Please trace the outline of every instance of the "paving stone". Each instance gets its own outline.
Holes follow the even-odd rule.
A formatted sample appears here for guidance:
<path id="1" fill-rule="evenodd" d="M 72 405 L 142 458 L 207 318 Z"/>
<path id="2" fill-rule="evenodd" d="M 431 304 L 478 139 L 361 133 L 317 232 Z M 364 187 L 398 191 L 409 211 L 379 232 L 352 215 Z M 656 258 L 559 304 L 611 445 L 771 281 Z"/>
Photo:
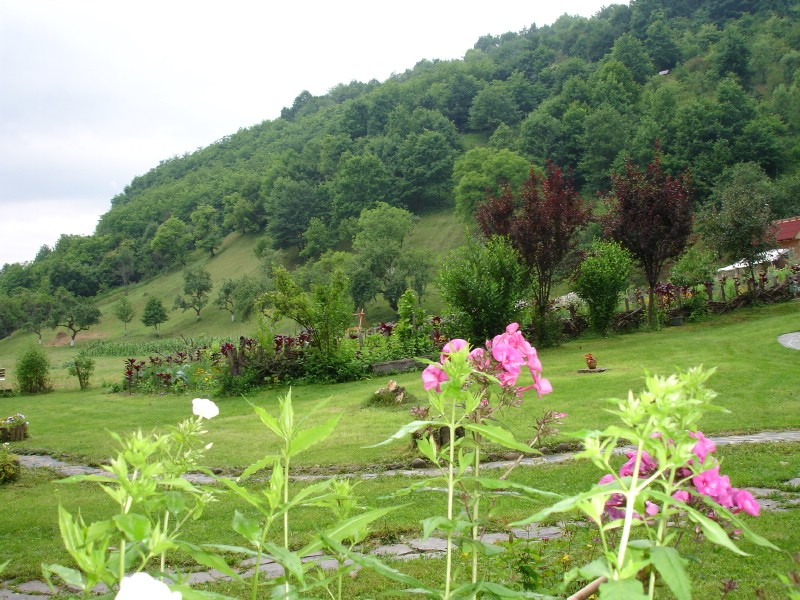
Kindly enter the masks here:
<path id="1" fill-rule="evenodd" d="M 11 590 L 7 589 L 0 589 L 0 600 L 42 600 L 44 596 L 37 594 L 30 594 L 15 592 Z"/>
<path id="2" fill-rule="evenodd" d="M 745 489 L 750 492 L 754 497 L 759 498 L 763 498 L 779 492 L 779 490 L 768 488 L 749 487 Z"/>
<path id="3" fill-rule="evenodd" d="M 787 481 L 787 485 L 798 487 L 800 487 L 800 478 L 794 478 Z"/>
<path id="4" fill-rule="evenodd" d="M 92 588 L 92 591 L 94 594 L 101 595 L 107 594 L 111 592 L 111 589 L 104 583 L 99 583 Z"/>
<path id="5" fill-rule="evenodd" d="M 787 509 L 782 506 L 779 502 L 771 499 L 759 499 L 758 502 L 759 505 L 762 510 L 770 512 L 786 512 Z"/>
<path id="6" fill-rule="evenodd" d="M 447 546 L 447 542 L 445 539 L 437 538 L 429 538 L 425 540 L 419 539 L 418 538 L 407 541 L 408 545 L 419 551 L 425 552 L 430 551 L 446 551 Z"/>
<path id="7" fill-rule="evenodd" d="M 412 548 L 405 544 L 395 544 L 391 545 L 385 545 L 379 546 L 371 551 L 369 554 L 389 556 L 396 556 L 394 557 L 405 555 L 413 552 Z"/>
<path id="8" fill-rule="evenodd" d="M 481 536 L 481 541 L 492 544 L 500 543 L 504 543 L 509 541 L 510 533 L 488 533 Z"/>
<path id="9" fill-rule="evenodd" d="M 200 584 L 212 582 L 216 580 L 210 572 L 204 571 L 200 571 L 198 572 L 194 572 L 189 574 L 187 578 L 187 583 L 190 585 Z"/>
<path id="10" fill-rule="evenodd" d="M 16 587 L 19 592 L 36 594 L 51 595 L 54 593 L 46 583 L 42 581 L 34 581 L 23 582 Z"/>

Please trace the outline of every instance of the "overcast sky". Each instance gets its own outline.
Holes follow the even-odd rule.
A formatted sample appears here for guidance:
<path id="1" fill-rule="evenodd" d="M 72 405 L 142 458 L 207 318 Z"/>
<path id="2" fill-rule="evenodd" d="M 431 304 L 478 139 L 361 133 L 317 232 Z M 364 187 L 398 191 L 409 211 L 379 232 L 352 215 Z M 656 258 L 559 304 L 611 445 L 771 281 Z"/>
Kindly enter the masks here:
<path id="1" fill-rule="evenodd" d="M 320 96 L 339 83 L 385 79 L 412 67 L 421 59 L 459 59 L 484 34 L 496 35 L 551 23 L 563 13 L 591 16 L 608 3 L 597 0 L 406 0 L 402 2 L 299 0 L 287 2 L 244 0 L 0 0 L 0 264 L 32 260 L 42 244 L 53 246 L 61 234 L 92 234 L 99 216 L 110 209 L 110 200 L 132 180 L 167 158 L 205 146 L 241 128 L 277 118 L 303 89 Z"/>

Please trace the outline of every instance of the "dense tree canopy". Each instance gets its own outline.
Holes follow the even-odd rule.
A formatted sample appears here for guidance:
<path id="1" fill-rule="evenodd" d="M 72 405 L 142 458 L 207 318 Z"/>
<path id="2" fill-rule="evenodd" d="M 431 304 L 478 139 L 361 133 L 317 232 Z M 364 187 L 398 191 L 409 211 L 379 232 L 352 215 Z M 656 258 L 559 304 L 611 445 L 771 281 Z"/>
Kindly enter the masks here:
<path id="1" fill-rule="evenodd" d="M 575 188 L 585 199 L 608 189 L 612 170 L 623 170 L 625 156 L 640 169 L 651 160 L 653 143 L 660 139 L 662 170 L 673 177 L 689 168 L 696 192 L 692 201 L 699 207 L 710 202 L 722 172 L 740 162 L 755 162 L 775 184 L 776 215 L 795 216 L 800 153 L 800 41 L 797 3 L 786 0 L 691 0 L 638 0 L 629 4 L 610 4 L 591 18 L 563 15 L 552 24 L 484 36 L 458 60 L 424 60 L 385 81 L 343 83 L 320 97 L 303 90 L 279 117 L 242 129 L 193 152 L 168 158 L 133 180 L 114 197 L 92 236 L 63 236 L 53 248 L 44 248 L 31 263 L 0 268 L 0 290 L 8 295 L 21 288 L 51 293 L 61 286 L 76 295 L 90 297 L 107 288 L 129 285 L 146 275 L 188 260 L 193 249 L 213 254 L 225 234 L 268 232 L 276 248 L 311 247 L 300 258 L 313 261 L 330 249 L 347 249 L 361 211 L 382 202 L 417 213 L 454 206 L 468 223 L 488 190 L 497 197 L 508 182 L 517 194 L 532 164 L 541 169 L 548 159 L 575 172 Z"/>

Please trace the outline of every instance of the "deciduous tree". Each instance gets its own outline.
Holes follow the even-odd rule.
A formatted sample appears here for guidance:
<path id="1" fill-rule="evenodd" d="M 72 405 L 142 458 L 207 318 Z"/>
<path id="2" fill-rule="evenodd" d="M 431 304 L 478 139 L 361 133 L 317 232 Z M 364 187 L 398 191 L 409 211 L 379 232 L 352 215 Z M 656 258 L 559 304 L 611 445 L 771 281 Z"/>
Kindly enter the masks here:
<path id="1" fill-rule="evenodd" d="M 751 278 L 755 279 L 755 266 L 764 252 L 774 248 L 776 243 L 776 236 L 770 204 L 773 194 L 771 183 L 765 173 L 755 163 L 741 163 L 728 169 L 715 188 L 711 199 L 716 203 L 700 215 L 700 229 L 708 244 L 723 258 L 736 261 L 744 260 L 748 265 Z"/>
<path id="2" fill-rule="evenodd" d="M 152 326 L 157 333 L 159 325 L 167 321 L 168 315 L 166 310 L 160 298 L 153 296 L 151 296 L 148 300 L 143 311 L 141 322 L 146 326 Z"/>
<path id="3" fill-rule="evenodd" d="M 112 309 L 114 314 L 124 325 L 124 334 L 127 335 L 127 324 L 132 321 L 132 320 L 135 315 L 135 311 L 130 301 L 126 296 L 124 296 L 114 304 Z"/>
<path id="4" fill-rule="evenodd" d="M 55 294 L 53 308 L 50 315 L 50 324 L 52 328 L 63 327 L 71 331 L 70 346 L 74 346 L 77 333 L 88 329 L 99 322 L 101 314 L 93 299 L 76 296 L 61 287 Z"/>
<path id="5" fill-rule="evenodd" d="M 196 319 L 199 320 L 201 310 L 208 304 L 208 295 L 213 286 L 210 274 L 202 268 L 193 269 L 189 268 L 183 272 L 184 281 L 183 292 L 185 296 L 177 296 L 175 300 L 173 310 L 181 309 L 185 311 L 192 308 L 196 313 Z"/>
<path id="6" fill-rule="evenodd" d="M 572 180 L 556 165 L 549 162 L 545 178 L 541 177 L 532 169 L 516 201 L 510 187 L 506 186 L 501 197 L 491 196 L 477 211 L 476 216 L 479 226 L 486 237 L 498 235 L 507 236 L 525 263 L 535 276 L 534 288 L 539 317 L 543 318 L 548 306 L 554 273 L 574 245 L 574 233 L 587 221 L 589 214 L 573 186 Z"/>
<path id="7" fill-rule="evenodd" d="M 687 170 L 675 177 L 664 172 L 661 165 L 659 147 L 653 160 L 642 172 L 627 159 L 623 172 L 612 174 L 612 193 L 608 200 L 609 212 L 605 221 L 606 233 L 621 244 L 633 257 L 643 269 L 649 286 L 649 298 L 648 321 L 653 326 L 654 290 L 666 262 L 683 254 L 692 231 L 693 216 L 691 179 Z"/>

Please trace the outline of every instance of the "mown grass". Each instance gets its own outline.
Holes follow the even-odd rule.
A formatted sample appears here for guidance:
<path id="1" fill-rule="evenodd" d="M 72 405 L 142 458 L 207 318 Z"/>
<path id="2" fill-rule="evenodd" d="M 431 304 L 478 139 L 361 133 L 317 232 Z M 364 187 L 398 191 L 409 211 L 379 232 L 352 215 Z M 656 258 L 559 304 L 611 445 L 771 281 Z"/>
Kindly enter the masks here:
<path id="1" fill-rule="evenodd" d="M 74 513 L 80 512 L 87 521 L 108 517 L 113 508 L 108 498 L 95 484 L 56 484 L 57 478 L 47 470 L 25 471 L 20 481 L 2 489 L 4 507 L 0 514 L 0 559 L 12 559 L 5 576 L 17 582 L 40 577 L 39 564 L 52 562 L 69 563 L 69 558 L 61 546 L 55 516 L 59 502 Z M 740 589 L 729 598 L 752 598 L 756 588 L 764 589 L 769 599 L 782 597 L 776 575 L 792 569 L 791 555 L 800 547 L 797 505 L 787 504 L 785 512 L 764 512 L 759 518 L 748 518 L 748 525 L 782 549 L 782 553 L 739 542 L 749 556 L 739 557 L 688 537 L 681 547 L 684 553 L 693 557 L 690 567 L 696 598 L 717 598 L 723 580 L 735 579 Z M 422 535 L 419 520 L 444 513 L 445 507 L 441 491 L 419 491 L 399 497 L 393 495 L 415 480 L 397 475 L 359 481 L 356 489 L 364 504 L 372 507 L 397 506 L 397 510 L 374 524 L 371 534 L 362 550 Z M 717 452 L 733 485 L 780 488 L 800 471 L 800 443 L 723 446 Z M 568 529 L 566 537 L 535 543 L 544 560 L 538 566 L 545 581 L 554 585 L 569 568 L 586 562 L 599 554 L 593 528 L 570 524 L 581 516 L 571 512 L 548 522 Z M 589 461 L 575 461 L 565 464 L 520 467 L 514 474 L 514 480 L 538 488 L 570 495 L 585 489 L 601 475 Z M 254 511 L 234 497 L 225 495 L 210 505 L 202 519 L 191 524 L 184 536 L 192 542 L 242 545 L 242 540 L 230 529 L 234 509 L 255 517 Z M 498 498 L 489 529 L 502 532 L 508 523 L 524 517 L 546 503 L 540 499 L 525 500 L 506 497 Z M 318 530 L 331 523 L 331 516 L 317 509 L 302 509 L 291 513 L 291 546 L 298 548 Z M 391 589 L 392 583 L 364 570 L 353 579 L 347 578 L 345 598 L 371 598 L 380 590 Z M 442 579 L 442 562 L 438 558 L 394 563 L 396 567 L 427 582 L 436 583 Z M 248 597 L 246 584 L 223 583 L 206 587 L 238 597 Z M 501 562 L 484 565 L 484 575 L 499 580 L 509 576 L 510 565 Z M 190 563 L 181 564 L 181 557 L 174 557 L 173 566 L 187 568 Z M 234 564 L 242 558 L 229 553 L 228 560 Z M 254 491 L 265 484 L 257 481 L 251 484 Z M 259 598 L 268 598 L 267 590 Z M 665 592 L 657 597 L 669 598 Z"/>
<path id="2" fill-rule="evenodd" d="M 501 416 L 520 439 L 531 436 L 536 417 L 549 408 L 570 413 L 561 435 L 587 428 L 601 428 L 611 422 L 606 400 L 641 388 L 645 371 L 662 375 L 700 365 L 717 370 L 709 385 L 719 393 L 716 404 L 729 411 L 708 413 L 700 427 L 708 433 L 732 433 L 791 428 L 800 425 L 800 405 L 795 398 L 799 371 L 797 353 L 776 343 L 778 335 L 798 329 L 798 301 L 761 308 L 744 310 L 701 322 L 654 332 L 573 341 L 541 352 L 545 375 L 553 382 L 554 392 L 544 398 L 528 397 L 522 407 Z M 149 430 L 181 420 L 190 414 L 189 397 L 113 394 L 99 387 L 81 393 L 75 380 L 60 390 L 46 395 L 0 398 L 0 414 L 22 412 L 31 422 L 31 437 L 17 446 L 20 450 L 69 454 L 82 461 L 96 462 L 108 456 L 114 447 L 106 431 Z M 292 390 L 298 414 L 308 415 L 310 425 L 341 414 L 341 424 L 323 446 L 296 461 L 297 467 L 351 469 L 407 463 L 411 456 L 410 444 L 364 448 L 384 440 L 409 419 L 404 411 L 362 407 L 365 400 L 389 378 L 385 377 L 336 385 L 304 385 Z M 216 443 L 208 458 L 212 467 L 241 468 L 275 447 L 253 415 L 249 402 L 273 408 L 286 388 L 263 390 L 248 397 L 217 398 L 222 414 L 209 423 L 209 438 Z M 104 365 L 104 373 L 94 381 L 122 381 L 121 359 L 97 359 Z M 421 399 L 425 397 L 418 371 L 392 377 Z M 584 366 L 583 355 L 590 351 L 599 358 L 599 366 L 608 368 L 606 372 L 586 375 L 577 373 Z"/>
<path id="3" fill-rule="evenodd" d="M 606 400 L 641 388 L 645 371 L 662 375 L 699 365 L 718 369 L 709 385 L 719 393 L 715 403 L 730 412 L 709 412 L 700 427 L 713 434 L 796 428 L 800 425 L 800 405 L 797 401 L 798 353 L 776 344 L 777 336 L 800 329 L 798 302 L 749 309 L 662 331 L 601 338 L 585 338 L 540 352 L 546 376 L 552 380 L 554 393 L 543 398 L 528 397 L 522 407 L 502 416 L 519 438 L 530 437 L 535 416 L 550 408 L 570 413 L 560 436 L 553 441 L 566 441 L 568 433 L 587 428 L 600 428 L 612 422 Z M 100 386 L 82 393 L 65 375 L 56 392 L 37 396 L 0 398 L 0 415 L 23 412 L 30 421 L 31 438 L 13 444 L 17 452 L 46 452 L 78 462 L 97 463 L 113 455 L 115 446 L 107 431 L 156 430 L 190 416 L 190 397 L 112 394 Z M 337 385 L 305 385 L 292 389 L 296 411 L 312 424 L 340 414 L 340 424 L 330 437 L 293 461 L 300 472 L 379 472 L 389 466 L 407 466 L 414 454 L 408 441 L 367 448 L 383 440 L 409 419 L 405 411 L 363 407 L 365 399 L 389 379 L 385 377 Z M 59 502 L 88 520 L 104 518 L 113 506 L 96 486 L 55 484 L 56 476 L 45 470 L 25 471 L 20 482 L 0 487 L 0 561 L 12 559 L 4 576 L 18 581 L 39 577 L 41 562 L 70 563 L 60 543 L 55 511 Z M 752 521 L 753 528 L 787 552 L 780 553 L 747 546 L 753 556 L 741 558 L 717 552 L 707 544 L 685 549 L 699 561 L 691 566 L 697 598 L 717 598 L 722 579 L 736 579 L 740 589 L 728 597 L 752 597 L 754 588 L 765 587 L 769 597 L 781 597 L 776 575 L 793 567 L 788 555 L 800 549 L 797 509 L 790 505 L 786 512 L 770 513 Z M 208 422 L 209 466 L 229 471 L 242 468 L 277 447 L 255 416 L 250 402 L 277 411 L 277 398 L 288 391 L 284 388 L 262 391 L 247 398 L 214 398 L 221 408 L 220 416 Z M 443 498 L 437 492 L 420 492 L 398 499 L 392 494 L 410 482 L 397 476 L 362 481 L 357 488 L 367 506 L 399 505 L 398 509 L 376 524 L 369 544 L 376 545 L 420 535 L 420 520 L 444 512 Z M 800 443 L 722 447 L 719 452 L 734 486 L 785 487 L 785 481 L 800 474 Z M 589 462 L 575 463 L 519 469 L 514 478 L 534 487 L 567 494 L 585 489 L 600 476 Z M 186 534 L 192 541 L 241 544 L 229 525 L 234 510 L 251 511 L 232 497 L 222 497 Z M 542 544 L 548 566 L 545 575 L 555 582 L 564 568 L 587 561 L 595 550 L 591 531 L 580 527 L 568 539 Z M 491 525 L 498 530 L 529 513 L 543 503 L 503 499 L 498 503 Z M 292 513 L 292 540 L 296 548 L 329 518 L 313 509 Z M 365 571 L 347 582 L 347 598 L 374 597 L 376 589 L 390 589 L 390 584 Z M 440 580 L 441 561 L 420 560 L 396 565 L 427 581 Z M 121 380 L 123 367 L 119 358 L 98 358 L 100 375 L 94 379 L 96 385 Z M 397 375 L 393 378 L 419 397 L 425 397 L 418 372 Z M 589 350 L 608 371 L 590 375 L 577 374 Z M 232 584 L 216 584 L 211 588 L 244 598 L 246 588 Z M 47 348 L 52 357 L 67 356 L 64 348 Z"/>

